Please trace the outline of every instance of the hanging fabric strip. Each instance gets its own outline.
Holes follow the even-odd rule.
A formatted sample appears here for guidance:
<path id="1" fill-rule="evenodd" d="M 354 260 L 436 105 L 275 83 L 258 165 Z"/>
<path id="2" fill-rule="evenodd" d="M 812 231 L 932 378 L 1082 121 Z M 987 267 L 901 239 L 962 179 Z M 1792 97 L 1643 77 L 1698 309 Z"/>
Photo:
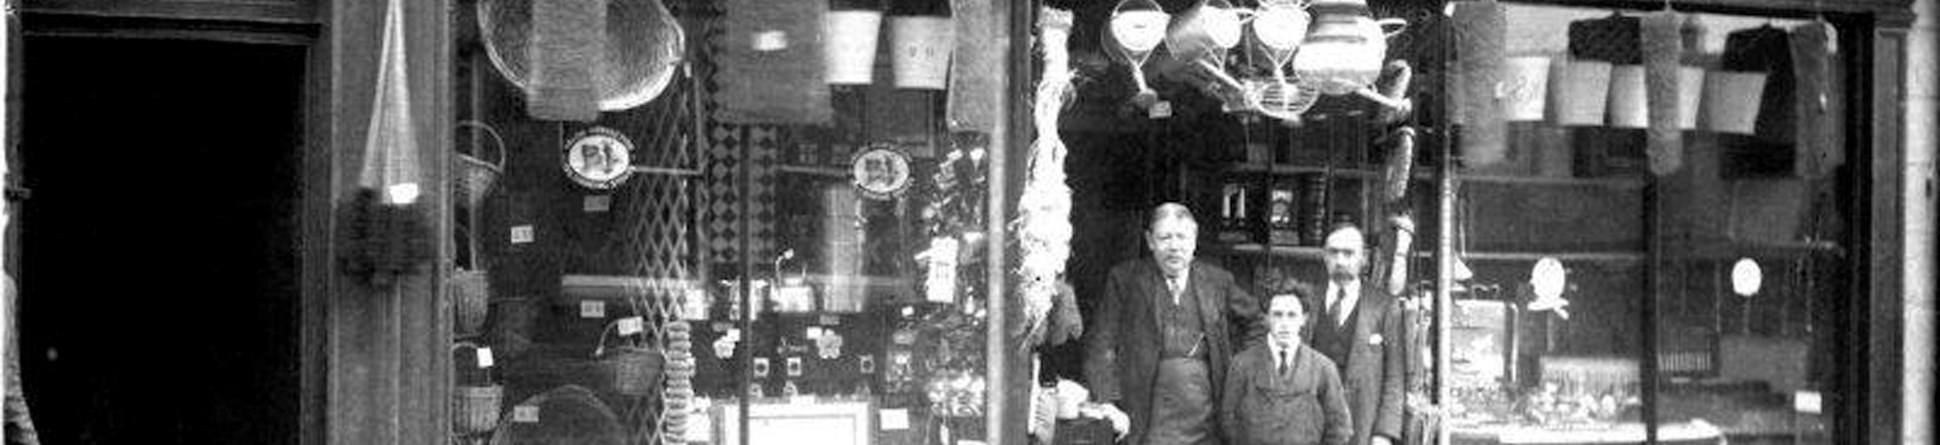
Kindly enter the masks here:
<path id="1" fill-rule="evenodd" d="M 532 36 L 527 55 L 532 74 L 526 93 L 528 114 L 536 119 L 590 122 L 598 117 L 599 90 L 594 74 L 606 51 L 607 0 L 532 0 Z"/>
<path id="2" fill-rule="evenodd" d="M 825 51 L 830 20 L 829 2 L 789 0 L 728 0 L 722 8 L 721 33 L 708 35 L 708 43 L 718 54 L 719 68 L 713 72 L 712 79 L 719 89 L 712 97 L 718 104 L 714 116 L 719 122 L 734 124 L 799 124 L 822 125 L 830 123 L 834 114 L 827 78 Z"/>
<path id="3" fill-rule="evenodd" d="M 1506 123 L 1497 89 L 1503 77 L 1506 21 L 1503 9 L 1496 1 L 1455 2 L 1453 17 L 1458 58 L 1455 66 L 1458 80 L 1452 84 L 1454 89 L 1451 114 L 1462 129 L 1460 140 L 1461 155 L 1468 166 L 1486 166 L 1504 161 L 1507 156 Z"/>
<path id="4" fill-rule="evenodd" d="M 1796 102 L 1798 156 L 1796 173 L 1802 178 L 1819 178 L 1827 175 L 1844 162 L 1843 137 L 1837 123 L 1844 122 L 1843 89 L 1843 79 L 1838 70 L 1839 63 L 1835 43 L 1834 30 L 1828 22 L 1816 21 L 1795 27 L 1792 34 L 1791 47 L 1798 88 Z"/>
<path id="5" fill-rule="evenodd" d="M 1666 175 L 1680 169 L 1683 157 L 1682 132 L 1679 128 L 1680 105 L 1681 15 L 1673 11 L 1666 10 L 1648 14 L 1642 20 L 1643 50 L 1648 123 L 1646 152 L 1650 171 L 1657 175 Z"/>
<path id="6" fill-rule="evenodd" d="M 1008 39 L 1002 31 L 1005 22 L 995 11 L 991 0 L 950 0 L 956 26 L 955 42 L 956 46 L 950 68 L 947 107 L 947 123 L 951 131 L 964 131 L 991 132 L 1000 116 L 997 106 L 1002 93 L 998 89 L 1007 70 L 1004 55 L 1008 49 Z"/>

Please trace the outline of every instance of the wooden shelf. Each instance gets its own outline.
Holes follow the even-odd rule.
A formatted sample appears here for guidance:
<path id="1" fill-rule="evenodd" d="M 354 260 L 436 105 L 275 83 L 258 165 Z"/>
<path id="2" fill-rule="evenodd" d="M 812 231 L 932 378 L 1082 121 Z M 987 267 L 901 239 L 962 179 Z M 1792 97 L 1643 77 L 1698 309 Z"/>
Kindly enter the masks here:
<path id="1" fill-rule="evenodd" d="M 1586 178 L 1568 177 L 1478 174 L 1464 174 L 1457 174 L 1458 179 L 1464 182 L 1515 185 L 1574 186 L 1589 186 L 1628 189 L 1640 189 L 1647 183 L 1646 178 L 1634 176 L 1621 176 Z"/>
<path id="2" fill-rule="evenodd" d="M 850 178 L 850 172 L 846 169 L 835 167 L 803 165 L 779 165 L 778 170 L 784 173 L 797 174 L 822 177 L 836 179 L 846 179 Z"/>
<path id="3" fill-rule="evenodd" d="M 1513 185 L 1570 186 L 1587 186 L 1629 189 L 1641 189 L 1647 182 L 1647 178 L 1639 176 L 1617 176 L 1588 178 L 1520 175 L 1480 174 L 1458 173 L 1457 179 L 1464 182 Z M 1272 175 L 1320 174 L 1330 173 L 1328 167 L 1302 164 L 1235 163 L 1227 170 L 1236 173 L 1262 173 Z M 1383 180 L 1384 172 L 1360 166 L 1350 167 L 1335 167 L 1330 171 L 1333 176 L 1365 180 Z M 1434 180 L 1434 174 L 1427 170 L 1430 166 L 1416 166 L 1411 174 L 1411 180 Z"/>
<path id="4" fill-rule="evenodd" d="M 1322 259 L 1325 251 L 1319 246 L 1297 246 L 1269 245 L 1257 243 L 1241 243 L 1239 244 L 1230 244 L 1221 246 L 1225 251 L 1238 254 L 1259 255 L 1317 260 Z"/>
<path id="5" fill-rule="evenodd" d="M 1470 262 L 1493 261 L 1536 261 L 1545 257 L 1555 258 L 1560 261 L 1571 262 L 1640 261 L 1646 259 L 1646 253 L 1641 251 L 1556 251 L 1552 252 L 1470 252 L 1457 255 Z"/>
<path id="6" fill-rule="evenodd" d="M 1823 254 L 1842 256 L 1846 254 L 1846 250 L 1838 244 L 1830 241 L 1802 241 L 1774 242 L 1739 240 L 1723 238 L 1701 239 L 1666 252 L 1668 256 L 1690 258 L 1734 259 L 1742 257 L 1792 257 L 1804 255 Z"/>
<path id="7" fill-rule="evenodd" d="M 1273 175 L 1317 174 L 1326 174 L 1330 172 L 1328 167 L 1299 164 L 1238 163 L 1231 166 L 1228 171 L 1239 173 L 1263 173 Z M 1358 167 L 1334 167 L 1330 173 L 1335 176 L 1365 180 L 1378 180 L 1383 178 L 1384 172 Z M 1413 179 L 1422 180 L 1433 178 L 1427 173 L 1418 171 L 1412 174 Z"/>

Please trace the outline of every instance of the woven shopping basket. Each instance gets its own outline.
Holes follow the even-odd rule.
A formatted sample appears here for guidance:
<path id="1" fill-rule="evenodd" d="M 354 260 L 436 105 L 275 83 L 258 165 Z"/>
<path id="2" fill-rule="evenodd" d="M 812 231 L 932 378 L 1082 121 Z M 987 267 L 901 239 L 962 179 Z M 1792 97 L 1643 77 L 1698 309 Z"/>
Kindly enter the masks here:
<path id="1" fill-rule="evenodd" d="M 464 378 L 457 379 L 452 396 L 453 427 L 456 432 L 462 434 L 476 434 L 489 432 L 497 427 L 499 413 L 504 395 L 504 386 L 491 383 L 489 367 L 476 367 L 476 373 L 480 378 L 468 383 Z M 467 342 L 458 342 L 451 347 L 454 355 L 461 349 L 470 348 L 476 352 L 480 350 L 477 344 Z M 474 360 L 461 360 L 454 356 L 454 363 L 478 363 Z"/>
<path id="2" fill-rule="evenodd" d="M 494 128 L 479 121 L 465 120 L 456 124 L 460 128 L 476 128 L 491 137 L 496 153 L 495 161 L 487 161 L 481 158 L 480 150 L 476 149 L 470 154 L 460 153 L 455 156 L 455 187 L 458 195 L 462 196 L 466 203 L 473 208 L 477 208 L 503 171 L 507 155 L 504 140 Z"/>
<path id="3" fill-rule="evenodd" d="M 601 365 L 610 371 L 614 390 L 621 394 L 631 396 L 644 396 L 657 395 L 660 390 L 665 359 L 659 349 L 641 346 L 620 344 L 609 348 L 606 344 L 609 332 L 617 333 L 617 320 L 602 330 L 594 355 L 601 360 Z"/>
<path id="4" fill-rule="evenodd" d="M 461 336 L 470 336 L 479 334 L 489 314 L 489 277 L 485 271 L 477 268 L 475 261 L 472 269 L 456 269 L 450 276 L 450 286 L 454 316 L 454 333 Z"/>

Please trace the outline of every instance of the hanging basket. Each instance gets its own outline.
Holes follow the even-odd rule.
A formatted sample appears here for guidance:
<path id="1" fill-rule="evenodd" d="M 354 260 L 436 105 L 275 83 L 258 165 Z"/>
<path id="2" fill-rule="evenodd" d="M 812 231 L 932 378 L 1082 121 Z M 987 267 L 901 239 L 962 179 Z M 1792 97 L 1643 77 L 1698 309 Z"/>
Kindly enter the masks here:
<path id="1" fill-rule="evenodd" d="M 496 130 L 481 122 L 468 120 L 457 123 L 459 128 L 472 127 L 480 129 L 491 138 L 496 152 L 495 161 L 489 162 L 479 158 L 484 154 L 476 152 L 469 154 L 459 153 L 455 157 L 454 175 L 456 192 L 473 208 L 477 208 L 503 171 L 506 160 L 506 148 L 503 138 Z"/>
<path id="2" fill-rule="evenodd" d="M 454 387 L 452 398 L 453 425 L 456 432 L 463 434 L 476 434 L 489 432 L 496 428 L 504 393 L 504 387 L 490 382 L 488 367 L 478 369 L 485 377 L 483 382 L 469 383 L 461 381 Z M 460 342 L 452 346 L 453 352 L 466 348 L 477 350 L 479 346 L 468 342 Z"/>
<path id="3" fill-rule="evenodd" d="M 649 396 L 659 393 L 661 385 L 660 379 L 664 370 L 665 358 L 659 349 L 630 345 L 606 346 L 605 341 L 609 332 L 617 333 L 617 322 L 608 324 L 607 329 L 602 331 L 594 355 L 601 359 L 601 365 L 611 372 L 613 389 L 619 394 L 631 396 Z"/>
<path id="4" fill-rule="evenodd" d="M 486 271 L 478 269 L 457 269 L 450 275 L 450 285 L 454 315 L 454 333 L 460 336 L 469 336 L 478 334 L 486 321 L 489 311 L 489 298 L 490 294 L 489 277 Z"/>

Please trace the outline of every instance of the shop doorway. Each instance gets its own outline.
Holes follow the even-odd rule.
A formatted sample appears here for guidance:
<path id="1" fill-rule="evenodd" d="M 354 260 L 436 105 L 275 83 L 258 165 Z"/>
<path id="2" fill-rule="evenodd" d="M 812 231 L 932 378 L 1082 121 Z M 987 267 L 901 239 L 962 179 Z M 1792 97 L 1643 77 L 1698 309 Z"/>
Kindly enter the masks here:
<path id="1" fill-rule="evenodd" d="M 43 444 L 291 444 L 299 442 L 304 384 L 299 234 L 306 49 L 300 46 L 161 39 L 125 39 L 28 36 L 20 69 L 25 97 L 16 167 L 31 197 L 17 206 L 19 306 L 24 386 Z"/>

